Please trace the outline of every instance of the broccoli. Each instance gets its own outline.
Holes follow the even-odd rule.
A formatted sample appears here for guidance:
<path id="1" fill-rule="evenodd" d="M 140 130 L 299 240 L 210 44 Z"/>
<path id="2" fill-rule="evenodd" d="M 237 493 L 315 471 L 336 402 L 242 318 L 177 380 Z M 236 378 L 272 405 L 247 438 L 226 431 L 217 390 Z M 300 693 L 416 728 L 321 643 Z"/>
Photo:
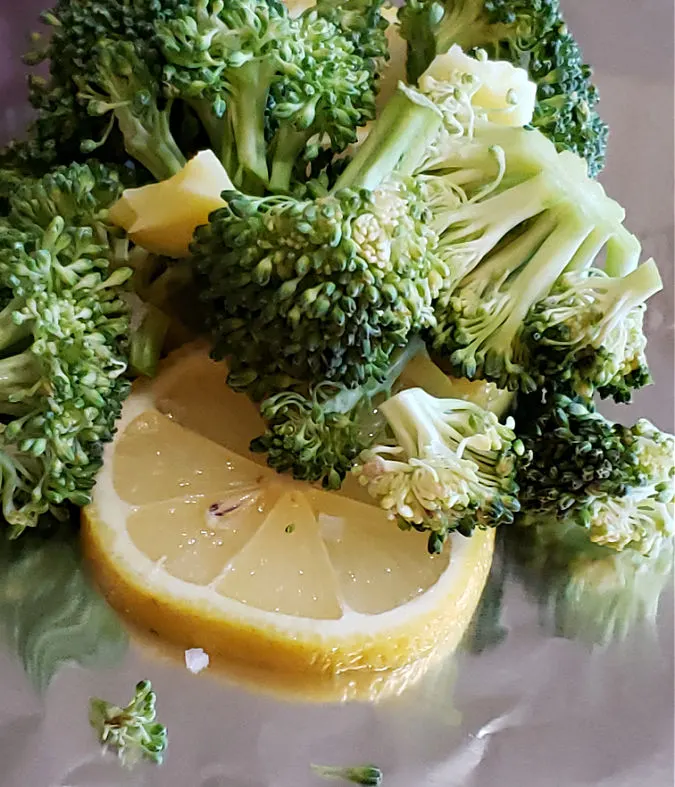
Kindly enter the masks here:
<path id="1" fill-rule="evenodd" d="M 508 61 L 527 70 L 532 80 L 537 86 L 537 100 L 532 124 L 552 140 L 560 151 L 569 150 L 586 159 L 590 175 L 595 176 L 603 168 L 608 134 L 607 126 L 599 117 L 595 109 L 599 98 L 590 67 L 584 63 L 579 46 L 568 30 L 561 13 L 558 0 L 421 0 L 407 0 L 399 12 L 401 34 L 408 42 L 407 72 L 410 82 L 414 84 L 436 55 L 447 51 L 452 44 L 459 44 L 466 52 L 478 48 L 486 51 L 491 59 Z"/>
<path id="2" fill-rule="evenodd" d="M 661 538 L 671 536 L 675 530 L 675 439 L 643 419 L 630 428 L 611 422 L 595 411 L 591 402 L 555 393 L 544 402 L 527 398 L 518 406 L 525 415 L 519 422 L 523 427 L 519 434 L 525 449 L 518 462 L 517 476 L 523 524 L 546 522 L 555 530 L 561 521 L 583 527 L 592 542 L 619 550 L 627 547 L 647 554 Z"/>
<path id="3" fill-rule="evenodd" d="M 162 94 L 162 59 L 155 32 L 157 22 L 172 13 L 181 0 L 169 0 L 161 4 L 140 1 L 112 0 L 104 3 L 97 0 L 58 0 L 54 10 L 42 13 L 42 21 L 53 29 L 48 44 L 30 53 L 27 60 L 33 65 L 48 59 L 50 63 L 50 78 L 45 82 L 38 78 L 32 81 L 31 101 L 38 111 L 33 140 L 28 152 L 46 144 L 53 158 L 61 161 L 77 159 L 102 146 L 101 157 L 121 164 L 120 148 L 147 168 L 156 179 L 165 178 L 179 170 L 186 162 L 169 128 L 171 101 L 166 101 Z"/>
<path id="4" fill-rule="evenodd" d="M 307 10 L 299 19 L 299 40 L 302 50 L 298 73 L 274 80 L 271 87 L 269 121 L 275 131 L 270 144 L 272 153 L 270 189 L 274 191 L 289 191 L 293 171 L 302 163 L 301 154 L 305 151 L 305 158 L 315 158 L 326 138 L 333 156 L 357 141 L 356 129 L 375 117 L 375 91 L 381 63 L 387 58 L 387 44 L 379 14 L 380 0 L 359 0 L 350 4 L 359 7 L 359 12 L 331 3 L 321 3 Z M 370 16 L 374 18 L 364 28 L 363 21 Z M 356 35 L 351 35 L 350 25 L 356 25 Z"/>
<path id="5" fill-rule="evenodd" d="M 123 285 L 132 273 L 127 267 L 114 267 L 116 243 L 105 223 L 105 208 L 121 193 L 121 185 L 112 173 L 101 166 L 72 164 L 36 181 L 25 181 L 11 197 L 9 214 L 0 221 L 0 290 L 4 306 L 0 314 L 0 411 L 4 416 L 0 431 L 0 460 L 2 464 L 2 513 L 14 536 L 37 523 L 39 517 L 48 512 L 62 514 L 66 504 L 87 505 L 96 473 L 101 464 L 102 445 L 112 437 L 114 424 L 130 385 L 124 377 L 129 337 L 129 312 Z"/>
<path id="6" fill-rule="evenodd" d="M 311 765 L 312 770 L 324 779 L 339 780 L 350 782 L 359 785 L 366 785 L 372 787 L 378 787 L 382 784 L 383 778 L 383 774 L 380 768 L 372 765 L 354 766 L 349 767 L 333 766 Z"/>
<path id="7" fill-rule="evenodd" d="M 563 275 L 547 297 L 537 303 L 527 318 L 525 341 L 533 346 L 533 364 L 538 370 L 538 378 L 553 381 L 558 390 L 566 389 L 590 397 L 596 389 L 603 398 L 611 396 L 618 402 L 630 401 L 632 390 L 652 382 L 645 355 L 646 337 L 643 331 L 645 301 L 663 286 L 654 260 L 649 260 L 624 277 L 612 277 L 600 270 L 574 271 Z"/>
<path id="8" fill-rule="evenodd" d="M 315 183 L 306 184 L 307 197 L 283 196 L 254 197 L 235 192 L 223 193 L 228 206 L 211 213 L 209 224 L 197 229 L 191 249 L 197 266 L 211 284 L 204 292 L 214 336 L 214 357 L 230 359 L 230 385 L 259 399 L 299 383 L 339 382 L 350 387 L 385 376 L 390 357 L 415 332 L 434 323 L 432 304 L 451 275 L 447 265 L 433 253 L 437 238 L 429 225 L 432 215 L 426 206 L 426 187 L 411 176 L 445 126 L 460 134 L 475 115 L 471 100 L 478 83 L 453 67 L 447 74 L 449 89 L 441 94 L 434 79 L 434 99 L 402 86 L 385 108 L 367 138 L 329 192 Z M 503 91 L 510 91 L 509 80 L 504 80 Z"/>
<path id="9" fill-rule="evenodd" d="M 402 391 L 379 406 L 392 435 L 392 441 L 364 450 L 353 471 L 365 487 L 404 529 L 413 528 L 421 532 L 429 531 L 429 553 L 440 552 L 448 534 L 454 530 L 468 537 L 476 527 L 484 528 L 512 522 L 519 507 L 515 477 L 517 456 L 524 450 L 522 444 L 513 431 L 514 423 L 509 417 L 502 425 L 495 415 L 468 401 L 457 399 L 438 399 L 417 388 Z"/>
<path id="10" fill-rule="evenodd" d="M 651 261 L 637 267 L 641 245 L 621 224 L 625 213 L 586 172 L 585 163 L 571 152 L 557 153 L 539 132 L 505 128 L 479 129 L 465 145 L 461 139 L 441 152 L 435 150 L 423 183 L 431 197 L 432 227 L 439 237 L 436 253 L 452 274 L 435 306 L 435 325 L 430 326 L 430 344 L 456 375 L 493 380 L 502 388 L 530 392 L 544 385 L 576 384 L 588 391 L 596 387 L 622 398 L 624 389 L 647 381 L 639 321 L 644 301 L 662 286 L 656 267 Z M 617 325 L 630 314 L 631 331 Z M 600 253 L 605 253 L 604 269 L 599 269 Z M 572 303 L 569 311 L 561 308 L 561 303 Z"/>
<path id="11" fill-rule="evenodd" d="M 156 721 L 156 697 L 149 680 L 143 680 L 136 685 L 133 699 L 126 707 L 120 707 L 102 699 L 94 698 L 90 700 L 89 720 L 103 747 L 113 749 L 124 765 L 130 767 L 142 759 L 158 764 L 162 763 L 168 740 L 166 727 Z"/>
<path id="12" fill-rule="evenodd" d="M 308 395 L 291 391 L 280 392 L 262 402 L 260 411 L 267 424 L 266 433 L 252 442 L 251 448 L 254 452 L 267 453 L 268 464 L 279 472 L 291 471 L 296 479 L 310 481 L 322 481 L 324 488 L 338 489 L 360 452 L 372 443 L 381 424 L 375 409 L 378 398 L 389 393 L 411 359 L 424 351 L 424 343 L 416 337 L 402 350 L 395 355 L 384 381 L 370 380 L 358 388 L 350 389 L 324 382 L 312 389 Z"/>

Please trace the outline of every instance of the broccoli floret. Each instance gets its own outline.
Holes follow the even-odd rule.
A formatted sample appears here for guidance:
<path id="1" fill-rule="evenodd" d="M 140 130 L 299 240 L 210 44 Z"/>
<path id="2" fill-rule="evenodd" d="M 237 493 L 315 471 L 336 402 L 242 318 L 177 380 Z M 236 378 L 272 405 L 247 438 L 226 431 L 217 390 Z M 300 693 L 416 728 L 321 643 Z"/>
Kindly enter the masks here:
<path id="1" fill-rule="evenodd" d="M 517 455 L 522 452 L 522 444 L 515 436 L 512 418 L 501 424 L 495 415 L 468 401 L 456 399 L 437 399 L 418 388 L 406 390 L 380 404 L 379 409 L 386 419 L 392 438 L 391 442 L 365 449 L 353 471 L 368 491 L 402 528 L 429 531 L 429 552 L 440 552 L 448 534 L 454 530 L 468 537 L 476 527 L 485 528 L 512 522 L 519 507 L 515 477 Z"/>
<path id="2" fill-rule="evenodd" d="M 675 528 L 675 437 L 659 431 L 645 419 L 629 428 L 611 422 L 595 411 L 591 403 L 557 394 L 542 402 L 525 399 L 520 405 L 522 430 L 519 434 L 526 450 L 519 459 L 518 476 L 523 524 L 546 522 L 554 529 L 562 521 L 585 528 L 590 541 L 618 550 L 628 547 L 647 554 L 661 538 L 671 536 Z"/>
<path id="3" fill-rule="evenodd" d="M 605 328 L 615 326 L 625 313 L 624 303 L 640 312 L 640 304 L 661 286 L 655 266 L 650 262 L 635 270 L 640 252 L 639 242 L 622 226 L 624 212 L 587 173 L 583 161 L 570 152 L 559 153 L 536 131 L 488 128 L 482 142 L 480 128 L 465 147 L 460 139 L 445 155 L 430 162 L 436 171 L 444 165 L 450 172 L 425 177 L 425 185 L 431 195 L 432 227 L 440 237 L 436 252 L 452 273 L 435 307 L 436 325 L 430 329 L 430 341 L 436 353 L 448 361 L 454 375 L 494 380 L 501 388 L 528 391 L 574 378 L 607 391 L 646 380 L 644 375 L 632 374 L 634 367 L 644 368 L 634 333 L 624 341 L 617 331 L 609 337 Z M 554 326 L 562 322 L 559 337 L 571 329 L 569 315 L 555 308 L 555 294 L 582 280 L 589 300 L 576 319 L 589 322 L 587 334 L 577 331 L 578 353 L 566 353 L 564 366 L 554 368 L 545 361 L 549 350 L 541 322 L 547 321 L 545 335 L 557 339 Z M 604 276 L 614 284 L 605 297 L 591 286 Z M 486 186 L 483 166 L 475 167 L 481 159 L 492 163 L 495 179 Z M 604 251 L 604 269 L 596 261 Z M 625 373 L 632 375 L 630 382 L 620 380 Z M 591 351 L 597 362 L 585 362 Z M 576 362 L 587 367 L 585 372 L 574 367 Z M 455 194 L 454 202 L 442 196 Z M 553 291 L 553 304 L 546 300 Z M 528 154 L 527 140 L 533 143 Z"/>
<path id="4" fill-rule="evenodd" d="M 408 42 L 407 70 L 410 83 L 415 83 L 437 53 L 445 52 L 454 44 L 459 44 L 466 52 L 478 48 L 486 51 L 491 59 L 508 61 L 527 70 L 537 87 L 537 101 L 532 123 L 555 143 L 558 150 L 569 150 L 586 159 L 590 175 L 594 176 L 603 168 L 608 132 L 607 127 L 595 111 L 599 98 L 590 67 L 584 63 L 579 46 L 566 27 L 557 0 L 408 0 L 399 12 L 401 34 Z"/>
<path id="5" fill-rule="evenodd" d="M 654 262 L 650 259 L 625 277 L 611 277 L 599 270 L 573 271 L 562 276 L 549 295 L 534 306 L 527 318 L 525 341 L 533 346 L 533 366 L 537 366 L 539 379 L 553 380 L 558 391 L 565 388 L 590 398 L 596 388 L 602 397 L 612 396 L 617 402 L 630 401 L 631 389 L 642 387 L 651 381 L 645 353 L 646 337 L 643 331 L 643 320 L 646 300 L 662 288 L 661 278 Z"/>
<path id="6" fill-rule="evenodd" d="M 311 765 L 312 769 L 316 774 L 325 779 L 335 780 L 339 780 L 369 787 L 380 787 L 383 781 L 383 774 L 381 769 L 373 765 L 351 766 L 347 767 L 337 766 Z"/>
<path id="7" fill-rule="evenodd" d="M 267 454 L 268 464 L 279 472 L 291 472 L 296 479 L 310 481 L 322 481 L 324 488 L 338 489 L 360 452 L 372 443 L 382 424 L 375 409 L 378 398 L 389 393 L 411 359 L 425 350 L 420 339 L 413 339 L 405 349 L 398 352 L 383 381 L 371 379 L 357 388 L 347 389 L 343 386 L 323 383 L 312 389 L 308 395 L 290 391 L 277 394 L 265 400 L 261 405 L 261 414 L 267 424 L 266 433 L 251 444 L 251 450 Z"/>
<path id="8" fill-rule="evenodd" d="M 112 438 L 115 421 L 130 386 L 124 377 L 129 334 L 129 310 L 122 290 L 132 271 L 122 266 L 114 269 L 116 241 L 104 223 L 104 210 L 122 191 L 113 174 L 101 167 L 76 164 L 60 169 L 38 181 L 28 181 L 11 196 L 9 214 L 0 224 L 0 284 L 6 304 L 0 314 L 0 413 L 4 415 L 0 431 L 0 460 L 2 464 L 2 513 L 14 536 L 37 523 L 39 516 L 50 511 L 57 515 L 68 502 L 81 506 L 89 502 L 95 475 L 101 464 L 102 445 Z"/>
<path id="9" fill-rule="evenodd" d="M 267 153 L 265 137 L 266 110 L 270 89 L 276 75 L 299 75 L 303 48 L 300 38 L 298 21 L 290 18 L 284 4 L 275 0 L 241 0 L 225 3 L 221 0 L 198 0 L 194 3 L 185 4 L 168 20 L 158 23 L 156 28 L 167 63 L 163 75 L 170 92 L 189 100 L 208 132 L 213 146 L 233 179 L 240 186 L 253 181 L 253 185 L 268 183 Z"/>
<path id="10" fill-rule="evenodd" d="M 126 707 L 120 707 L 102 699 L 94 698 L 90 699 L 89 720 L 101 743 L 106 749 L 111 748 L 125 766 L 130 767 L 143 759 L 161 765 L 168 742 L 166 727 L 156 721 L 156 696 L 149 681 L 143 680 L 136 685 L 133 699 Z"/>
<path id="11" fill-rule="evenodd" d="M 443 280 L 444 271 L 430 252 L 434 240 L 427 226 L 427 211 L 413 181 L 401 180 L 374 191 L 341 189 L 316 200 L 299 201 L 289 197 L 254 198 L 235 193 L 224 195 L 230 204 L 212 214 L 209 226 L 198 228 L 192 248 L 195 261 L 211 283 L 203 295 L 210 303 L 215 358 L 230 358 L 229 384 L 259 399 L 302 382 L 317 383 L 327 380 L 355 387 L 372 377 L 382 380 L 386 376 L 392 353 L 407 343 L 409 336 L 432 320 L 431 304 Z"/>
<path id="12" fill-rule="evenodd" d="M 120 163 L 125 159 L 119 151 L 123 149 L 158 178 L 167 177 L 180 169 L 185 161 L 169 129 L 170 103 L 162 97 L 161 59 L 154 30 L 157 21 L 171 14 L 181 0 L 169 0 L 162 4 L 113 0 L 104 3 L 97 0 L 59 0 L 54 9 L 42 15 L 42 21 L 52 28 L 49 42 L 29 55 L 30 64 L 49 59 L 51 77 L 45 82 L 37 78 L 32 81 L 31 100 L 38 112 L 29 153 L 61 161 L 77 159 L 97 148 L 102 158 Z"/>
<path id="13" fill-rule="evenodd" d="M 356 129 L 375 117 L 375 101 L 376 83 L 380 67 L 387 55 L 387 43 L 380 24 L 379 8 L 382 0 L 354 1 L 348 5 L 359 6 L 358 12 L 330 3 L 322 3 L 306 11 L 299 19 L 299 40 L 303 50 L 298 72 L 273 81 L 271 90 L 269 116 L 271 126 L 276 129 L 270 144 L 272 154 L 270 188 L 274 191 L 288 191 L 294 169 L 302 164 L 301 153 L 307 159 L 314 158 L 322 145 L 328 144 L 332 154 L 338 153 L 357 141 Z M 365 35 L 368 30 L 373 34 L 369 38 Z M 349 25 L 357 27 L 353 33 Z"/>

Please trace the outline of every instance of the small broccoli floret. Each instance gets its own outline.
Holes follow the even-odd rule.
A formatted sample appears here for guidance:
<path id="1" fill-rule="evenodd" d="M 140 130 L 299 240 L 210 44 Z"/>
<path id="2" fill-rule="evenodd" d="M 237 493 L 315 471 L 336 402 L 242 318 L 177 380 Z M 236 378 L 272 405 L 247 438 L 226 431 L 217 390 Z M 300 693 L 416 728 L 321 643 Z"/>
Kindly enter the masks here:
<path id="1" fill-rule="evenodd" d="M 628 547 L 648 554 L 661 538 L 671 536 L 675 527 L 675 511 L 673 485 L 675 478 L 675 438 L 658 430 L 645 419 L 629 428 L 612 423 L 595 411 L 590 403 L 557 394 L 541 405 L 526 399 L 521 405 L 523 430 L 520 434 L 525 450 L 519 460 L 518 475 L 523 524 L 537 524 L 546 519 L 554 529 L 561 520 L 584 528 L 592 542 L 619 550 Z"/>
<path id="2" fill-rule="evenodd" d="M 113 437 L 114 423 L 130 386 L 124 377 L 129 333 L 128 306 L 123 296 L 124 284 L 132 273 L 127 267 L 111 268 L 115 261 L 115 240 L 104 223 L 105 207 L 121 193 L 121 184 L 106 169 L 84 164 L 60 169 L 38 181 L 28 181 L 10 198 L 10 210 L 0 227 L 0 284 L 6 305 L 0 314 L 1 381 L 0 388 L 0 411 L 6 416 L 0 428 L 0 461 L 2 465 L 2 514 L 15 536 L 36 523 L 40 516 L 49 511 L 58 515 L 67 501 L 82 506 L 89 502 L 95 475 L 101 464 L 102 445 Z"/>
<path id="3" fill-rule="evenodd" d="M 512 418 L 501 424 L 495 415 L 468 401 L 456 399 L 436 399 L 418 388 L 405 390 L 380 405 L 379 409 L 386 419 L 393 438 L 391 443 L 376 446 L 363 452 L 354 472 L 367 489 L 403 528 L 429 532 L 429 552 L 440 552 L 448 533 L 456 531 L 469 536 L 475 527 L 484 528 L 511 522 L 519 508 L 515 478 L 516 458 L 523 448 L 514 431 Z"/>
<path id="4" fill-rule="evenodd" d="M 167 728 L 156 721 L 156 696 L 149 681 L 145 680 L 136 684 L 134 698 L 126 707 L 120 707 L 102 699 L 94 698 L 90 700 L 89 720 L 102 745 L 113 750 L 124 764 L 129 767 L 144 759 L 156 764 L 162 763 L 167 743 Z"/>
<path id="5" fill-rule="evenodd" d="M 168 2 L 160 8 L 155 4 L 114 0 L 104 3 L 94 0 L 59 0 L 54 9 L 42 15 L 42 21 L 52 28 L 49 43 L 29 56 L 31 64 L 50 59 L 50 79 L 46 82 L 34 80 L 31 100 L 38 110 L 33 148 L 45 145 L 56 160 L 73 160 L 75 146 L 86 154 L 99 147 L 101 158 L 122 163 L 121 149 L 141 163 L 158 179 L 177 172 L 185 161 L 169 129 L 170 104 L 162 98 L 161 59 L 154 33 L 154 23 L 171 12 L 176 3 Z"/>
<path id="6" fill-rule="evenodd" d="M 276 129 L 270 145 L 272 152 L 270 187 L 273 191 L 285 191 L 289 189 L 293 171 L 304 151 L 306 158 L 314 158 L 322 144 L 328 144 L 334 155 L 357 141 L 356 129 L 375 117 L 376 82 L 380 66 L 387 54 L 386 41 L 379 24 L 379 8 L 381 0 L 357 3 L 364 15 L 372 17 L 371 28 L 376 37 L 380 33 L 380 51 L 371 41 L 364 51 L 359 45 L 366 32 L 361 28 L 365 17 L 325 2 L 311 8 L 300 17 L 298 34 L 302 50 L 298 73 L 274 81 L 271 88 L 269 117 L 271 126 Z M 358 34 L 352 35 L 349 27 L 343 29 L 342 24 L 356 24 L 359 19 L 361 23 L 357 25 Z"/>
<path id="7" fill-rule="evenodd" d="M 156 26 L 167 65 L 163 75 L 170 93 L 183 97 L 195 108 L 211 139 L 211 143 L 236 184 L 240 186 L 253 177 L 253 185 L 268 183 L 265 134 L 266 110 L 271 85 L 277 75 L 299 76 L 302 51 L 298 21 L 290 18 L 284 4 L 275 0 L 241 0 L 225 3 L 221 0 L 198 0 L 194 3 L 182 5 L 172 17 Z"/>
<path id="8" fill-rule="evenodd" d="M 592 280 L 595 262 L 603 250 L 607 252 L 603 272 L 609 277 L 624 277 L 635 269 L 640 251 L 639 241 L 622 227 L 623 209 L 606 195 L 600 184 L 588 178 L 583 161 L 569 151 L 559 154 L 538 133 L 517 129 L 488 132 L 489 154 L 496 159 L 500 172 L 494 181 L 486 186 L 478 182 L 462 187 L 462 180 L 473 178 L 473 162 L 478 158 L 475 141 L 468 144 L 464 161 L 461 140 L 456 146 L 455 170 L 425 179 L 426 188 L 433 194 L 456 193 L 454 204 L 437 196 L 432 199 L 433 227 L 440 237 L 436 252 L 452 273 L 435 307 L 436 324 L 430 330 L 432 349 L 449 362 L 452 372 L 460 377 L 491 379 L 504 389 L 530 391 L 583 373 L 569 370 L 580 358 L 571 353 L 566 367 L 557 368 L 546 381 L 540 330 L 527 328 L 550 293 L 572 278 Z M 591 340 L 597 343 L 596 355 L 611 354 L 597 370 L 597 387 L 615 385 L 622 369 L 635 363 L 620 337 L 608 345 L 601 330 Z M 616 286 L 627 293 L 635 288 L 635 306 L 659 288 L 657 269 L 649 262 Z M 604 298 L 595 297 L 594 308 L 582 311 L 589 321 L 600 326 L 615 325 L 614 318 L 623 314 L 623 299 L 615 292 Z M 535 144 L 529 158 L 523 141 L 529 137 Z M 550 318 L 565 321 L 565 314 L 551 310 Z M 506 147 L 496 144 L 501 134 Z M 433 167 L 441 167 L 441 159 L 434 160 Z M 453 164 L 452 152 L 446 162 Z"/>
<path id="9" fill-rule="evenodd" d="M 527 318 L 525 341 L 532 344 L 533 362 L 541 379 L 553 381 L 558 390 L 565 388 L 589 398 L 597 389 L 602 397 L 611 396 L 617 401 L 629 401 L 632 388 L 641 387 L 651 381 L 645 353 L 646 337 L 643 331 L 643 320 L 646 300 L 662 288 L 661 278 L 654 262 L 650 260 L 625 277 L 611 277 L 602 271 L 593 269 L 581 272 L 573 271 L 562 276 L 549 295 L 534 306 Z"/>
<path id="10" fill-rule="evenodd" d="M 409 337 L 432 320 L 432 306 L 445 274 L 430 251 L 435 240 L 427 225 L 428 215 L 414 182 L 401 180 L 371 191 L 344 188 L 316 200 L 299 201 L 289 197 L 252 198 L 236 193 L 225 195 L 230 204 L 212 214 L 210 224 L 197 230 L 192 248 L 196 264 L 209 278 L 210 286 L 203 296 L 210 304 L 216 358 L 230 357 L 230 385 L 259 399 L 300 382 L 317 383 L 330 380 L 354 387 L 371 378 L 385 379 L 393 351 L 407 343 Z"/>
<path id="11" fill-rule="evenodd" d="M 373 765 L 355 766 L 348 767 L 334 766 L 312 765 L 312 770 L 324 779 L 339 780 L 353 783 L 359 785 L 366 785 L 369 787 L 378 787 L 382 784 L 383 776 L 381 769 Z"/>
<path id="12" fill-rule="evenodd" d="M 410 360 L 425 350 L 422 341 L 414 338 L 405 349 L 397 353 L 383 381 L 371 379 L 357 388 L 347 389 L 343 386 L 324 383 L 314 387 L 308 396 L 290 391 L 277 394 L 265 400 L 261 406 L 261 413 L 268 426 L 263 436 L 253 441 L 251 450 L 267 454 L 268 464 L 279 472 L 291 472 L 296 479 L 310 481 L 322 481 L 324 488 L 338 489 L 360 452 L 372 443 L 382 426 L 381 420 L 374 409 L 381 394 L 388 394 Z"/>
<path id="13" fill-rule="evenodd" d="M 527 70 L 537 87 L 537 101 L 532 123 L 555 143 L 558 150 L 569 150 L 586 159 L 590 175 L 595 176 L 603 167 L 608 131 L 595 109 L 599 99 L 590 67 L 584 63 L 579 46 L 567 28 L 561 14 L 558 0 L 413 0 L 408 0 L 399 12 L 401 34 L 408 42 L 407 70 L 410 83 L 415 83 L 437 53 L 445 52 L 454 44 L 458 44 L 466 51 L 481 49 L 486 51 L 491 59 L 509 61 Z"/>

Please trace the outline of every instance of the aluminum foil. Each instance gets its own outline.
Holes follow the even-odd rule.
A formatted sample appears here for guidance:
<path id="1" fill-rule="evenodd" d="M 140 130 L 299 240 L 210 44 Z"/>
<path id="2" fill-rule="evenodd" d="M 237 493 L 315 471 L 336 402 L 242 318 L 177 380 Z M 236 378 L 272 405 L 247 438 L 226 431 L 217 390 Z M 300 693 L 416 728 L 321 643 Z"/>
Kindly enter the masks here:
<path id="1" fill-rule="evenodd" d="M 663 555 L 659 567 L 622 563 L 605 566 L 601 575 L 555 568 L 524 549 L 516 554 L 501 542 L 480 607 L 460 650 L 406 690 L 377 703 L 309 702 L 240 684 L 210 668 L 194 676 L 182 659 L 129 634 L 85 579 L 75 544 L 67 540 L 0 545 L 0 787 L 311 787 L 323 783 L 309 770 L 310 763 L 349 765 L 372 761 L 383 769 L 385 787 L 606 787 L 667 787 L 674 784 L 673 673 L 673 593 L 668 574 L 673 555 Z M 610 408 L 611 415 L 627 422 L 645 414 L 662 428 L 673 429 L 673 8 L 660 0 L 594 0 L 570 0 L 562 5 L 595 70 L 603 99 L 603 113 L 612 128 L 609 162 L 603 180 L 609 192 L 626 206 L 628 226 L 642 238 L 645 252 L 658 260 L 666 285 L 649 310 L 650 358 L 656 384 L 638 394 L 630 407 Z M 86 717 L 91 695 L 126 703 L 138 679 L 150 678 L 157 692 L 160 719 L 170 728 L 166 764 L 125 770 L 114 757 L 101 753 Z M 44 0 L 0 1 L 0 139 L 18 132 L 27 118 L 18 66 L 24 38 Z M 629 581 L 635 589 L 629 609 L 620 604 L 618 590 Z"/>

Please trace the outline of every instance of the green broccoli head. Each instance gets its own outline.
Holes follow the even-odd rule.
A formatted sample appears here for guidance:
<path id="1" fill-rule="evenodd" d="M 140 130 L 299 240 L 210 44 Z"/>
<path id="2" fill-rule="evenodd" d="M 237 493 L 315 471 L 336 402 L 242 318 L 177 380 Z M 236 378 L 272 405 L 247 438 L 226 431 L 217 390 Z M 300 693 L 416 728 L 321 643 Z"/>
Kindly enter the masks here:
<path id="1" fill-rule="evenodd" d="M 266 157 L 266 109 L 271 86 L 277 75 L 300 75 L 299 61 L 303 50 L 298 21 L 290 18 L 284 4 L 275 0 L 238 0 L 226 3 L 221 0 L 198 0 L 194 3 L 185 4 L 167 20 L 157 22 L 156 29 L 166 64 L 163 75 L 169 94 L 179 96 L 191 102 L 210 136 L 212 144 L 237 185 L 268 183 L 268 171 Z"/>
<path id="2" fill-rule="evenodd" d="M 645 353 L 646 337 L 643 331 L 643 320 L 646 300 L 662 288 L 661 278 L 654 262 L 650 259 L 625 277 L 611 277 L 602 271 L 593 269 L 581 272 L 574 271 L 562 276 L 549 295 L 534 306 L 526 320 L 526 341 L 532 346 L 533 362 L 539 379 L 553 381 L 558 390 L 566 389 L 589 398 L 596 389 L 603 397 L 612 396 L 617 402 L 629 401 L 632 389 L 641 387 L 651 381 Z"/>
<path id="3" fill-rule="evenodd" d="M 602 186 L 588 177 L 584 161 L 570 152 L 560 153 L 537 131 L 495 128 L 476 132 L 472 140 L 458 139 L 426 161 L 431 170 L 421 177 L 433 216 L 432 227 L 439 237 L 436 253 L 449 269 L 449 277 L 435 306 L 436 323 L 430 329 L 429 343 L 456 376 L 493 380 L 502 388 L 530 392 L 544 385 L 562 390 L 573 383 L 585 392 L 594 387 L 623 399 L 623 389 L 646 381 L 643 347 L 636 324 L 641 319 L 642 303 L 662 286 L 653 261 L 637 267 L 641 244 L 623 226 L 624 210 L 606 195 Z M 605 255 L 604 268 L 596 261 Z"/>
<path id="4" fill-rule="evenodd" d="M 594 410 L 590 402 L 555 394 L 544 403 L 527 399 L 520 404 L 523 428 L 520 434 L 525 450 L 519 460 L 518 479 L 524 524 L 547 522 L 555 529 L 562 521 L 585 528 L 589 541 L 618 550 L 628 547 L 648 554 L 660 539 L 671 536 L 675 528 L 675 509 L 673 487 L 675 476 L 675 438 L 660 431 L 645 419 L 629 428 L 610 422 Z"/>
<path id="5" fill-rule="evenodd" d="M 298 72 L 274 80 L 270 94 L 269 125 L 275 131 L 271 141 L 272 158 L 270 188 L 275 191 L 288 191 L 294 169 L 302 164 L 302 159 L 308 160 L 317 156 L 322 145 L 328 144 L 332 153 L 338 153 L 357 141 L 356 129 L 375 117 L 376 82 L 386 54 L 386 39 L 382 32 L 383 48 L 376 57 L 372 43 L 362 50 L 360 38 L 365 38 L 365 30 L 354 36 L 350 28 L 344 29 L 340 23 L 354 24 L 353 14 L 324 4 L 308 9 L 299 19 L 299 41 L 303 51 L 298 60 Z M 367 4 L 374 9 L 371 32 L 380 33 L 379 1 Z"/>
<path id="6" fill-rule="evenodd" d="M 399 522 L 399 526 L 429 533 L 429 552 L 439 552 L 448 534 L 454 530 L 468 537 L 476 527 L 484 528 L 512 522 L 519 507 L 515 477 L 516 457 L 522 450 L 522 445 L 515 435 L 511 418 L 502 425 L 495 415 L 468 401 L 456 399 L 436 399 L 420 389 L 407 389 L 382 403 L 379 408 L 386 420 L 393 440 L 364 451 L 354 471 L 371 495 Z"/>
<path id="7" fill-rule="evenodd" d="M 128 307 L 122 291 L 132 271 L 123 267 L 112 270 L 115 244 L 101 220 L 106 200 L 112 200 L 122 189 L 112 173 L 100 167 L 71 164 L 38 181 L 28 182 L 11 197 L 9 215 L 3 220 L 0 235 L 0 282 L 6 304 L 0 314 L 0 346 L 3 351 L 0 392 L 0 411 L 6 416 L 0 430 L 3 516 L 15 536 L 49 510 L 57 515 L 67 501 L 81 507 L 89 501 L 95 475 L 101 464 L 102 445 L 112 438 L 115 421 L 130 385 L 124 378 L 129 331 Z"/>
<path id="8" fill-rule="evenodd" d="M 180 0 L 169 0 L 160 7 L 153 3 L 113 0 L 104 3 L 97 0 L 58 0 L 54 9 L 43 14 L 41 20 L 53 29 L 48 43 L 37 47 L 27 58 L 31 65 L 49 59 L 50 75 L 46 82 L 37 77 L 31 84 L 31 101 L 37 110 L 37 118 L 32 131 L 32 144 L 24 149 L 25 157 L 49 158 L 51 162 L 78 159 L 100 146 L 99 155 L 105 160 L 122 164 L 130 154 L 158 178 L 167 177 L 182 166 L 184 159 L 169 130 L 169 108 L 161 96 L 161 59 L 154 33 L 154 23 L 171 13 Z"/>
<path id="9" fill-rule="evenodd" d="M 197 230 L 192 248 L 195 261 L 210 283 L 203 296 L 208 304 L 215 338 L 214 356 L 229 357 L 231 366 L 230 384 L 260 398 L 298 382 L 319 383 L 325 380 L 355 386 L 368 380 L 385 378 L 393 351 L 405 345 L 411 335 L 433 319 L 431 305 L 443 280 L 444 271 L 431 252 L 434 241 L 424 203 L 413 181 L 401 180 L 384 185 L 376 191 L 341 189 L 315 200 L 298 201 L 290 197 L 251 198 L 238 193 L 226 194 L 230 205 L 212 214 L 210 224 Z"/>
<path id="10" fill-rule="evenodd" d="M 557 0 L 408 0 L 399 12 L 401 34 L 408 42 L 407 76 L 414 84 L 437 53 L 445 52 L 455 43 L 467 51 L 483 48 L 493 60 L 505 60 L 526 69 L 537 86 L 537 101 L 532 124 L 552 140 L 559 150 L 570 150 L 586 160 L 591 176 L 596 175 L 603 168 L 608 130 L 595 111 L 599 94 L 592 80 L 591 69 L 584 62 L 579 46 L 565 25 Z"/>

